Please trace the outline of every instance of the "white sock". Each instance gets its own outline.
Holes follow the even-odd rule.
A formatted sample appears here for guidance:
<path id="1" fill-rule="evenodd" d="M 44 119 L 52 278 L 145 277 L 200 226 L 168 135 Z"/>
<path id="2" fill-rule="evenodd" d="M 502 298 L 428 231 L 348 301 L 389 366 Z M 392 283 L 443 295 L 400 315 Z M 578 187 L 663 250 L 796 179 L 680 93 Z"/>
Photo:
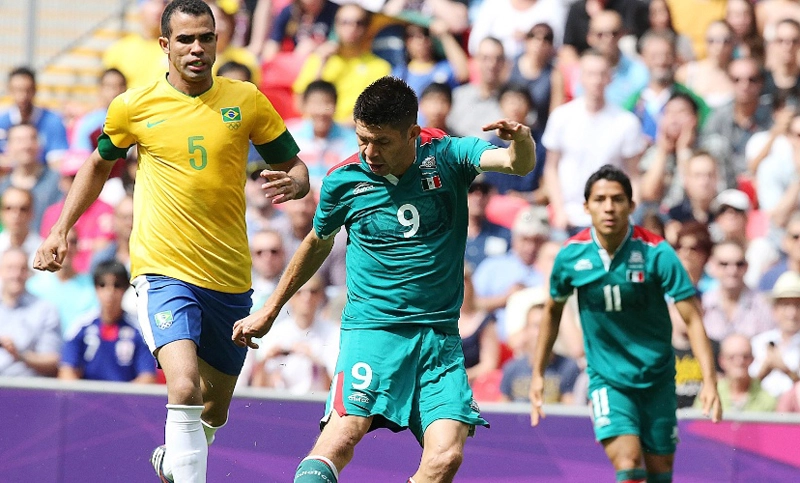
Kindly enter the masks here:
<path id="1" fill-rule="evenodd" d="M 163 472 L 177 483 L 206 483 L 208 446 L 200 417 L 204 406 L 196 406 L 167 404 L 167 415 L 165 429 L 165 444 L 167 449 L 164 460 Z"/>
<path id="2" fill-rule="evenodd" d="M 202 426 L 206 437 L 207 445 L 210 446 L 214 442 L 215 438 L 215 433 L 226 424 L 224 423 L 221 425 L 216 427 L 212 426 L 205 421 L 201 419 Z"/>

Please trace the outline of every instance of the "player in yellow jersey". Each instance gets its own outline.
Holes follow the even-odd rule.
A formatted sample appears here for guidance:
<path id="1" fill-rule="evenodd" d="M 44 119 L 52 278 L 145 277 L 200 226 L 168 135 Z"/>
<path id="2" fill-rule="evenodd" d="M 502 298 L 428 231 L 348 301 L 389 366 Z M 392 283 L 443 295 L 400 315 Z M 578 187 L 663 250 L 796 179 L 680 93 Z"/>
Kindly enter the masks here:
<path id="1" fill-rule="evenodd" d="M 159 42 L 169 61 L 169 72 L 156 83 L 124 92 L 111 103 L 97 149 L 82 166 L 69 193 L 62 214 L 35 256 L 34 268 L 51 271 L 59 270 L 67 249 L 66 234 L 100 192 L 114 163 L 134 144 L 138 147 L 139 167 L 134 194 L 134 226 L 131 238 L 131 272 L 138 297 L 138 313 L 143 334 L 166 376 L 168 395 L 165 444 L 154 451 L 151 460 L 162 482 L 205 482 L 208 448 L 217 429 L 226 422 L 231 396 L 246 353 L 231 341 L 233 323 L 250 312 L 250 260 L 244 219 L 245 207 L 244 189 L 247 157 L 250 140 L 273 169 L 263 171 L 265 195 L 276 203 L 305 196 L 309 189 L 307 168 L 297 156 L 299 149 L 278 114 L 254 85 L 212 76 L 216 45 L 215 22 L 211 9 L 201 0 L 174 0 L 163 11 Z"/>

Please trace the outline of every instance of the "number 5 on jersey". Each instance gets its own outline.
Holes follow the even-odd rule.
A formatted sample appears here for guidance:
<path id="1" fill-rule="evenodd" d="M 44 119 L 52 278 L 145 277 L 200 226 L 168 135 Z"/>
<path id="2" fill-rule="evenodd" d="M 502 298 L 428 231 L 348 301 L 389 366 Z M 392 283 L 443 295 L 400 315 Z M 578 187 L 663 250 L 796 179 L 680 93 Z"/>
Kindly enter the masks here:
<path id="1" fill-rule="evenodd" d="M 200 157 L 199 163 L 195 156 L 189 157 L 190 166 L 196 170 L 201 170 L 206 167 L 208 159 L 206 149 L 197 142 L 204 140 L 204 136 L 190 136 L 188 139 L 188 152 L 193 155 L 199 151 Z"/>

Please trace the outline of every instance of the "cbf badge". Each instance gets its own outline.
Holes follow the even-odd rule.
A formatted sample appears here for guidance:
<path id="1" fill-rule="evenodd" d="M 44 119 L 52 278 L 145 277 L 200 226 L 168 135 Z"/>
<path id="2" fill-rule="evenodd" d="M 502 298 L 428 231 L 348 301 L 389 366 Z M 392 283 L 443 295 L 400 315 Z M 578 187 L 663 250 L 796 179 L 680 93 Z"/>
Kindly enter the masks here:
<path id="1" fill-rule="evenodd" d="M 237 106 L 233 107 L 224 107 L 220 109 L 222 117 L 223 123 L 231 130 L 236 130 L 240 127 L 242 119 L 240 108 Z"/>

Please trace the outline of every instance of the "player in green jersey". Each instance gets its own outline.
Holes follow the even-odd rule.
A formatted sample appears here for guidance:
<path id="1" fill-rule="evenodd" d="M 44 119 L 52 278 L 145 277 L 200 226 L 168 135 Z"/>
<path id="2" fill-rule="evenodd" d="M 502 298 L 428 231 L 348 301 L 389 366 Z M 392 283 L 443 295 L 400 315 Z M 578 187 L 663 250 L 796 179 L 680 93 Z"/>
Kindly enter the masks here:
<path id="1" fill-rule="evenodd" d="M 312 230 L 293 256 L 275 291 L 263 308 L 235 325 L 234 340 L 241 345 L 254 345 L 251 338 L 264 336 L 283 305 L 320 266 L 331 250 L 335 234 L 343 225 L 348 233 L 347 258 L 347 302 L 343 311 L 340 353 L 323 423 L 324 428 L 310 455 L 299 465 L 294 482 L 336 482 L 339 472 L 352 458 L 355 445 L 370 430 L 383 426 L 396 431 L 409 428 L 423 446 L 421 463 L 411 482 L 451 482 L 462 460 L 464 442 L 475 425 L 484 425 L 468 384 L 457 324 L 463 293 L 463 260 L 467 231 L 467 192 L 472 180 L 483 170 L 523 175 L 531 171 L 535 163 L 535 147 L 529 128 L 519 123 L 502 120 L 483 126 L 512 143 L 506 150 L 476 138 L 457 138 L 417 125 L 417 99 L 412 89 L 401 80 L 385 76 L 367 87 L 358 98 L 354 110 L 360 152 L 332 169 L 324 179 Z"/>
<path id="2" fill-rule="evenodd" d="M 674 352 L 671 343 L 672 330 L 667 301 L 670 297 L 687 325 L 692 350 L 700 362 L 703 375 L 703 387 L 699 395 L 704 413 L 716 422 L 721 418 L 713 354 L 703 326 L 701 310 L 694 287 L 672 248 L 660 237 L 640 227 L 632 225 L 629 220 L 634 206 L 630 179 L 618 168 L 606 164 L 591 176 L 584 187 L 585 209 L 592 217 L 592 226 L 569 239 L 556 257 L 550 281 L 550 294 L 535 355 L 531 387 L 531 423 L 535 426 L 544 415 L 542 408 L 544 371 L 557 335 L 563 308 L 568 297 L 576 291 L 584 338 L 595 434 L 615 468 L 618 482 L 671 482 L 677 431 Z"/>

